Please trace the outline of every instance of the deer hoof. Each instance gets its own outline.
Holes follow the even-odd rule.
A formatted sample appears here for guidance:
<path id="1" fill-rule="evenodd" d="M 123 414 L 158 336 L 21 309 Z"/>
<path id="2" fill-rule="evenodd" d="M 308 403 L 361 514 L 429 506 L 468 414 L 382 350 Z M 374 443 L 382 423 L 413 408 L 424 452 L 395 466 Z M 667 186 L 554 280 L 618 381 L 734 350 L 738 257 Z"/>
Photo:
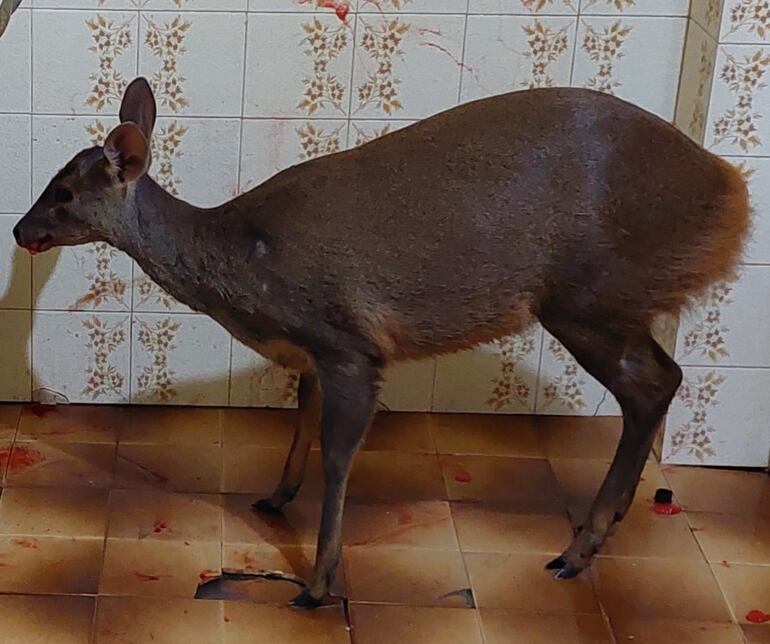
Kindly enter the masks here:
<path id="1" fill-rule="evenodd" d="M 266 514 L 281 514 L 281 508 L 276 506 L 268 499 L 261 499 L 252 504 L 252 508 L 257 511 Z"/>
<path id="2" fill-rule="evenodd" d="M 323 598 L 317 599 L 312 596 L 309 591 L 305 590 L 292 600 L 291 604 L 293 607 L 307 609 L 314 609 L 321 605 Z"/>

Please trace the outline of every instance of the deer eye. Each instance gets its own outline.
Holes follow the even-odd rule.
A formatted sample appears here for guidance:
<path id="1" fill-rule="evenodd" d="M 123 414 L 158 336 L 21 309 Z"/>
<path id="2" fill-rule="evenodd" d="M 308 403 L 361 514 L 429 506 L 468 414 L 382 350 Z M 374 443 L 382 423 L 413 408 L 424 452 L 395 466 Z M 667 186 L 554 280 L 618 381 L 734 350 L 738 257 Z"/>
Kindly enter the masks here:
<path id="1" fill-rule="evenodd" d="M 68 188 L 62 187 L 57 187 L 54 192 L 54 198 L 56 203 L 70 203 L 73 199 L 73 193 Z"/>

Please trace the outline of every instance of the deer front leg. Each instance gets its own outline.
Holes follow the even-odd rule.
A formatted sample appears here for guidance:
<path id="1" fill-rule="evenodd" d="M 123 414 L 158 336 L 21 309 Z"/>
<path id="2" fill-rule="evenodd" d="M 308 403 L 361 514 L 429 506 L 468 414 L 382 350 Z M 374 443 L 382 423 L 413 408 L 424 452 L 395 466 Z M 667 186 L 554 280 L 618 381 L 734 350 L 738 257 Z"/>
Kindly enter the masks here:
<path id="1" fill-rule="evenodd" d="M 271 497 L 259 500 L 252 505 L 256 510 L 267 513 L 277 513 L 286 504 L 292 501 L 298 492 L 303 480 L 311 445 L 320 428 L 321 406 L 321 395 L 317 377 L 313 374 L 301 374 L 298 389 L 298 421 L 290 451 L 285 464 L 281 480 Z"/>
<path id="2" fill-rule="evenodd" d="M 340 559 L 342 539 L 342 517 L 348 480 L 354 457 L 361 446 L 374 414 L 379 374 L 363 357 L 350 361 L 340 362 L 330 365 L 319 365 L 318 375 L 323 394 L 321 424 L 321 443 L 325 485 L 322 514 L 314 573 L 307 587 L 293 602 L 295 606 L 309 608 L 318 606 L 326 595 L 331 584 Z"/>

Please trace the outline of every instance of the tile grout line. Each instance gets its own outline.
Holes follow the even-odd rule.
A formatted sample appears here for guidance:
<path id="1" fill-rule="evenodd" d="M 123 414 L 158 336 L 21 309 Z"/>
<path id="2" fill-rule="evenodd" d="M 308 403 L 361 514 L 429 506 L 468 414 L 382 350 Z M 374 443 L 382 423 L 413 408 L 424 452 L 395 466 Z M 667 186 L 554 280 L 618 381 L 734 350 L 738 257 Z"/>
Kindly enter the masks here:
<path id="1" fill-rule="evenodd" d="M 29 119 L 30 137 L 29 146 L 30 162 L 29 166 L 30 176 L 29 204 L 33 204 L 34 192 L 34 145 L 33 120 L 35 91 L 34 74 L 34 11 L 30 8 L 30 114 Z M 30 279 L 29 290 L 30 294 L 29 331 L 29 399 L 32 400 L 34 393 L 34 322 L 35 301 L 34 284 L 34 270 L 35 264 L 34 257 L 30 257 Z"/>

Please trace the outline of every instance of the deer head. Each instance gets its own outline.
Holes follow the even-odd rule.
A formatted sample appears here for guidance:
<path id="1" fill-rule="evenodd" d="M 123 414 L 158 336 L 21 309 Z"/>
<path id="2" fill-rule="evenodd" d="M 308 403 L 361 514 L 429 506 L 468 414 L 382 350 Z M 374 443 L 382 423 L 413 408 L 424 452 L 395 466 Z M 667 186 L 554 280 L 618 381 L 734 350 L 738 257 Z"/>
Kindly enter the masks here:
<path id="1" fill-rule="evenodd" d="M 137 78 L 126 89 L 119 113 L 121 124 L 110 132 L 103 146 L 96 146 L 82 150 L 55 176 L 29 211 L 14 228 L 14 235 L 18 244 L 32 253 L 41 252 L 57 246 L 66 246 L 114 239 L 130 209 L 135 181 L 145 175 L 150 165 L 150 140 L 156 117 L 156 105 L 150 86 L 144 78 Z"/>

